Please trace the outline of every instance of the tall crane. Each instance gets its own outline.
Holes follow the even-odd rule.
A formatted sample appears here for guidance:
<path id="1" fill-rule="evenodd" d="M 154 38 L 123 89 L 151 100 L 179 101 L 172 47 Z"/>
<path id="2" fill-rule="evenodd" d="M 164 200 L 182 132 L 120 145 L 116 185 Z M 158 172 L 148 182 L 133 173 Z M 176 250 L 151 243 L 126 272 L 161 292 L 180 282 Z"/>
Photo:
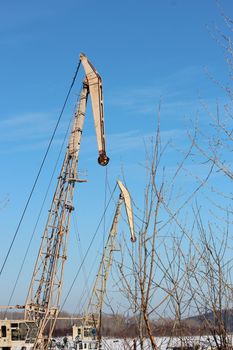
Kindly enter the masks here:
<path id="1" fill-rule="evenodd" d="M 18 336 L 17 341 L 22 340 L 26 343 L 33 343 L 33 349 L 48 349 L 48 345 L 51 338 L 59 311 L 62 288 L 64 269 L 64 265 L 67 258 L 67 247 L 71 213 L 74 209 L 73 204 L 74 187 L 77 182 L 81 182 L 78 176 L 77 168 L 82 134 L 88 96 L 90 93 L 99 154 L 98 161 L 100 165 L 104 166 L 108 164 L 109 160 L 106 154 L 105 143 L 102 81 L 100 76 L 85 55 L 81 53 L 80 57 L 85 73 L 85 77 L 82 90 L 75 114 L 72 128 L 63 164 L 62 165 L 55 193 L 52 202 L 42 240 L 33 273 L 25 305 L 24 321 L 16 322 L 8 322 L 0 321 L 0 347 L 7 349 L 12 346 L 12 341 L 17 339 L 12 339 L 12 323 L 15 331 Z M 22 327 L 25 333 L 22 335 Z"/>
<path id="2" fill-rule="evenodd" d="M 103 308 L 104 299 L 106 292 L 106 287 L 113 259 L 113 253 L 116 248 L 117 229 L 121 211 L 122 204 L 125 204 L 126 213 L 131 236 L 131 241 L 134 242 L 136 241 L 134 226 L 133 214 L 130 196 L 129 192 L 120 180 L 116 180 L 120 190 L 120 193 L 115 212 L 111 228 L 109 233 L 95 281 L 92 290 L 88 305 L 81 325 L 73 325 L 73 340 L 76 340 L 77 348 L 89 348 L 98 349 L 98 342 L 96 338 L 96 334 L 100 326 L 100 315 Z"/>

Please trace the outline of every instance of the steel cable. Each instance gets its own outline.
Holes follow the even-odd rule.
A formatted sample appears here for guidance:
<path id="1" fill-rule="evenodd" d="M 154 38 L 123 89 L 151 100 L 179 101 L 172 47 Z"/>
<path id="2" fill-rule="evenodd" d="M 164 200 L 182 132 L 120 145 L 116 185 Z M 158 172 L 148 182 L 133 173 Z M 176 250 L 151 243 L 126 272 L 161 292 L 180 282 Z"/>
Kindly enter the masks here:
<path id="1" fill-rule="evenodd" d="M 54 138 L 58 127 L 62 116 L 64 112 L 67 102 L 74 84 L 80 67 L 81 62 L 80 59 L 70 86 L 64 102 L 56 124 L 52 135 L 48 145 L 44 156 L 38 172 L 35 180 L 33 184 L 32 188 L 21 216 L 15 232 L 12 240 L 5 257 L 3 263 L 1 267 L 0 273 L 0 277 L 5 267 L 6 263 L 8 259 L 14 243 L 18 233 L 23 220 L 27 209 L 34 191 L 36 186 L 42 170 L 49 151 L 51 147 L 52 142 Z"/>
<path id="2" fill-rule="evenodd" d="M 51 175 L 49 183 L 41 206 L 39 212 L 37 219 L 28 244 L 22 261 L 20 268 L 13 287 L 10 297 L 8 301 L 7 307 L 10 305 L 17 286 L 18 282 L 24 266 L 30 247 L 36 231 L 45 203 L 46 200 L 56 171 L 64 146 L 70 127 L 71 123 L 71 119 L 70 121 L 66 131 L 57 159 L 54 167 L 52 175 Z M 5 311 L 4 318 L 6 317 L 7 309 Z"/>
<path id="3" fill-rule="evenodd" d="M 103 221 L 105 217 L 106 212 L 112 200 L 113 195 L 117 187 L 117 184 L 116 184 L 111 195 L 107 204 L 105 208 L 101 218 L 95 232 L 94 233 L 90 243 L 87 249 L 83 259 L 73 280 L 65 298 L 61 307 L 60 312 L 62 311 L 65 304 L 72 290 L 78 276 L 86 259 L 94 241 L 97 234 Z"/>

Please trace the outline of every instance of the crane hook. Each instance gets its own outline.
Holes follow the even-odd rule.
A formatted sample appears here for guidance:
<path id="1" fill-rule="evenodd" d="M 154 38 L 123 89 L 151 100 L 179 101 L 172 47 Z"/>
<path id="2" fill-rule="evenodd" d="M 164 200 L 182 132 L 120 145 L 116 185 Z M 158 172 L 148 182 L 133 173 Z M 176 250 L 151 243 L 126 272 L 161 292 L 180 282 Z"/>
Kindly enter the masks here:
<path id="1" fill-rule="evenodd" d="M 106 154 L 105 152 L 101 152 L 100 154 L 99 152 L 98 163 L 102 166 L 106 166 L 109 162 L 109 158 Z"/>

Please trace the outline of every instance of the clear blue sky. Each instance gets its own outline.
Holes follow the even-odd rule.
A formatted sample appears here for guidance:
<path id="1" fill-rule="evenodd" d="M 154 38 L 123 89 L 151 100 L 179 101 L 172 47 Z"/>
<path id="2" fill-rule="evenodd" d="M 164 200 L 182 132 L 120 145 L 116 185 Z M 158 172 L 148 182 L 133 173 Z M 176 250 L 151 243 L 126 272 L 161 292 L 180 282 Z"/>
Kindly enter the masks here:
<path id="1" fill-rule="evenodd" d="M 0 264 L 4 259 L 51 135 L 77 64 L 80 52 L 85 52 L 102 76 L 104 87 L 106 134 L 108 152 L 111 160 L 108 169 L 109 187 L 114 188 L 115 180 L 124 171 L 128 186 L 136 197 L 143 194 L 143 179 L 139 164 L 144 161 L 144 140 L 148 140 L 155 130 L 157 105 L 162 96 L 161 127 L 164 140 L 172 139 L 178 147 L 183 144 L 189 119 L 194 118 L 200 107 L 200 96 L 213 108 L 216 98 L 225 99 L 205 74 L 205 67 L 218 79 L 226 74 L 222 52 L 210 34 L 215 25 L 223 27 L 220 11 L 214 0 L 203 0 L 93 1 L 70 0 L 66 1 L 14 1 L 0 2 L 0 38 L 1 42 L 0 87 L 1 98 L 0 119 L 0 154 L 1 158 L 0 189 L 0 237 L 1 241 Z M 88 172 L 88 182 L 77 189 L 76 208 L 78 225 L 84 251 L 97 225 L 104 206 L 104 198 L 106 169 L 100 169 L 96 162 L 97 154 L 91 110 L 89 106 L 80 155 L 80 169 Z M 80 88 L 83 75 L 81 71 L 65 112 L 44 170 L 4 272 L 0 280 L 1 289 L 0 304 L 6 303 L 17 273 L 15 267 L 20 265 L 46 188 Z M 40 225 L 36 233 L 18 290 L 12 303 L 23 303 L 26 296 L 26 287 L 30 279 L 34 261 L 55 184 L 54 182 Z M 71 237 L 69 253 L 76 263 L 81 261 L 76 250 L 75 238 Z M 233 13 L 232 0 L 219 0 L 220 4 L 229 16 Z M 66 271 L 66 286 L 68 286 L 75 273 L 67 266 Z M 168 166 L 173 167 L 177 161 L 175 151 L 167 160 Z M 66 308 L 72 308 L 73 298 Z"/>

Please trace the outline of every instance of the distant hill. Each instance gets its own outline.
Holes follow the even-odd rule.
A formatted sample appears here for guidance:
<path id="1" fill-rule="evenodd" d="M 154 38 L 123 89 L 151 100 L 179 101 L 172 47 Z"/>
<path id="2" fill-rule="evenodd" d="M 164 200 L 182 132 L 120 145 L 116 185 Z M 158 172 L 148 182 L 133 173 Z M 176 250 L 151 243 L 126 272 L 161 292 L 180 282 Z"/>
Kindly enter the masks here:
<path id="1" fill-rule="evenodd" d="M 208 312 L 204 314 L 190 317 L 184 319 L 179 323 L 175 320 L 168 318 L 161 318 L 157 320 L 151 321 L 152 330 L 155 336 L 188 336 L 212 334 L 214 330 L 216 334 L 222 326 L 229 332 L 233 332 L 233 309 L 222 310 L 222 314 L 218 313 Z M 127 337 L 134 337 L 138 336 L 139 332 L 138 328 L 139 320 L 138 316 L 128 317 L 119 314 L 117 315 L 108 315 L 104 314 L 102 317 L 102 335 L 105 336 L 122 338 Z M 58 320 L 54 332 L 54 336 L 72 335 L 72 326 L 76 321 L 71 318 L 71 314 L 67 312 L 62 312 L 60 316 L 65 318 L 61 320 Z M 6 318 L 15 320 L 23 318 L 23 312 L 9 312 Z M 0 312 L 0 319 L 3 319 L 5 315 L 4 312 Z M 145 328 L 143 333 L 146 334 Z M 76 317 L 80 317 L 80 315 L 76 315 Z"/>
<path id="2" fill-rule="evenodd" d="M 193 322 L 201 327 L 203 327 L 207 328 L 211 326 L 216 328 L 217 327 L 222 326 L 229 332 L 233 332 L 233 309 L 224 309 L 224 310 L 213 312 L 212 311 L 204 313 L 205 314 L 190 317 L 185 319 L 184 321 L 188 323 Z"/>

